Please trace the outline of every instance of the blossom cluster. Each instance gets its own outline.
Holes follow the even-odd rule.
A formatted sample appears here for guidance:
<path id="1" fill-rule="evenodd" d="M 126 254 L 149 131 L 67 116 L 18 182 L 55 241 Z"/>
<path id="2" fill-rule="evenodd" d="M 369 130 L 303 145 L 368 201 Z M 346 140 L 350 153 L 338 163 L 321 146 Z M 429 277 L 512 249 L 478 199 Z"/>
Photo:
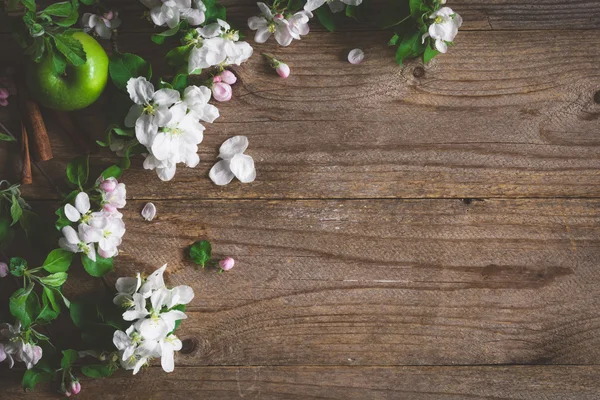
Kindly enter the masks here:
<path id="1" fill-rule="evenodd" d="M 428 30 L 422 37 L 423 44 L 427 38 L 430 37 L 434 40 L 436 49 L 441 53 L 446 53 L 448 49 L 448 43 L 453 42 L 463 21 L 461 16 L 456 13 L 449 7 L 442 7 L 429 16 L 429 19 L 433 21 Z"/>
<path id="2" fill-rule="evenodd" d="M 312 10 L 308 8 L 286 16 L 281 13 L 274 13 L 269 6 L 262 2 L 258 2 L 257 4 L 261 12 L 261 16 L 253 16 L 248 19 L 248 25 L 250 29 L 256 31 L 255 40 L 258 43 L 265 43 L 272 34 L 278 43 L 283 46 L 287 46 L 291 44 L 294 39 L 300 40 L 302 36 L 308 34 L 310 30 L 308 24 L 309 20 L 313 17 Z"/>
<path id="3" fill-rule="evenodd" d="M 205 21 L 206 17 L 205 13 L 207 9 L 201 0 L 140 0 L 140 2 L 150 9 L 150 17 L 155 25 L 160 26 L 167 26 L 172 29 L 182 21 L 186 21 L 191 26 L 197 26 L 201 24 Z"/>
<path id="4" fill-rule="evenodd" d="M 219 111 L 215 106 L 208 103 L 211 97 L 211 90 L 204 86 L 190 86 L 185 89 L 182 98 L 179 91 L 173 89 L 165 88 L 155 91 L 154 86 L 143 77 L 130 78 L 127 84 L 127 90 L 131 99 L 135 103 L 130 109 L 125 121 L 125 126 L 134 127 L 137 140 L 148 150 L 144 163 L 144 169 L 156 170 L 158 177 L 164 181 L 169 181 L 174 177 L 177 163 L 183 163 L 187 166 L 193 168 L 199 164 L 198 145 L 202 142 L 204 127 L 199 120 L 211 123 L 219 116 Z"/>
<path id="5" fill-rule="evenodd" d="M 10 369 L 14 366 L 15 361 L 25 363 L 27 369 L 32 369 L 42 357 L 42 348 L 34 344 L 25 341 L 21 331 L 21 322 L 17 320 L 17 322 L 13 325 L 6 323 L 0 324 L 0 362 L 7 361 Z"/>
<path id="6" fill-rule="evenodd" d="M 139 272 L 135 278 L 127 277 L 118 279 L 116 283 L 117 294 L 113 303 L 127 309 L 123 314 L 124 321 L 131 321 L 132 325 L 125 331 L 116 330 L 113 336 L 113 343 L 119 351 L 121 366 L 127 370 L 133 370 L 134 375 L 153 358 L 160 358 L 162 367 L 167 372 L 172 372 L 174 368 L 174 352 L 182 349 L 182 342 L 172 333 L 176 328 L 176 322 L 188 318 L 181 308 L 193 300 L 194 294 L 191 287 L 184 285 L 169 289 L 165 286 L 163 275 L 167 264 L 154 272 L 143 281 Z"/>
<path id="7" fill-rule="evenodd" d="M 125 184 L 119 182 L 113 177 L 105 178 L 101 177 L 97 180 L 96 190 L 99 194 L 97 199 L 101 208 L 97 210 L 92 210 L 90 196 L 85 192 L 80 192 L 75 196 L 74 204 L 67 203 L 64 207 L 64 214 L 70 222 L 78 224 L 76 230 L 71 224 L 62 228 L 63 237 L 59 241 L 59 246 L 63 249 L 75 253 L 83 253 L 94 262 L 97 254 L 104 258 L 110 258 L 118 255 L 118 247 L 121 243 L 125 230 L 125 225 L 122 219 L 122 215 L 118 210 L 126 206 L 126 191 Z"/>
<path id="8" fill-rule="evenodd" d="M 89 13 L 84 14 L 81 22 L 85 32 L 93 32 L 94 35 L 102 39 L 111 39 L 113 32 L 121 25 L 121 21 L 119 18 L 118 12 L 109 11 L 101 15 Z"/>
<path id="9" fill-rule="evenodd" d="M 193 46 L 188 59 L 188 72 L 191 74 L 203 69 L 215 66 L 224 67 L 230 65 L 240 65 L 251 57 L 253 53 L 252 47 L 246 42 L 240 40 L 239 31 L 231 29 L 231 26 L 225 21 L 217 18 L 217 22 L 209 24 L 203 27 L 196 28 L 194 34 L 194 38 L 189 41 Z"/>

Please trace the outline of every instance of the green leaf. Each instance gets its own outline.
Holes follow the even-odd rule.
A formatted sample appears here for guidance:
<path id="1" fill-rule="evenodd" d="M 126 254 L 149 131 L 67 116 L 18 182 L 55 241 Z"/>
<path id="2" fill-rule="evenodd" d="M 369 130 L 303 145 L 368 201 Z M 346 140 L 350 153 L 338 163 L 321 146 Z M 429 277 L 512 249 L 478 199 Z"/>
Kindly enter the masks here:
<path id="1" fill-rule="evenodd" d="M 151 35 L 151 39 L 154 43 L 159 44 L 163 44 L 166 39 L 166 38 L 171 37 L 177 34 L 181 28 L 182 22 L 180 22 L 180 23 L 173 27 L 163 32 L 156 34 Z"/>
<path id="2" fill-rule="evenodd" d="M 92 261 L 90 258 L 85 255 L 82 255 L 82 259 L 83 265 L 85 269 L 91 276 L 96 277 L 102 277 L 113 270 L 113 258 L 104 258 L 96 254 L 96 261 Z"/>
<path id="3" fill-rule="evenodd" d="M 112 177 L 116 179 L 120 178 L 122 174 L 122 169 L 118 166 L 117 165 L 113 165 L 102 172 L 101 176 L 105 179 Z"/>
<path id="4" fill-rule="evenodd" d="M 75 24 L 78 20 L 79 18 L 79 14 L 77 8 L 74 8 L 71 14 L 67 17 L 62 19 L 55 20 L 52 22 L 57 25 L 63 27 L 70 27 Z"/>
<path id="5" fill-rule="evenodd" d="M 64 284 L 68 277 L 68 274 L 64 272 L 57 272 L 42 278 L 40 278 L 40 282 L 45 285 L 48 286 L 55 287 L 59 287 Z"/>
<path id="6" fill-rule="evenodd" d="M 116 370 L 108 365 L 104 364 L 98 364 L 94 365 L 83 366 L 80 371 L 85 375 L 91 378 L 105 378 L 111 376 Z"/>
<path id="7" fill-rule="evenodd" d="M 27 268 L 27 262 L 25 259 L 18 257 L 14 257 L 10 259 L 9 265 L 9 269 L 12 275 L 18 277 L 19 277 L 23 276 L 25 271 Z"/>
<path id="8" fill-rule="evenodd" d="M 187 66 L 189 55 L 194 47 L 193 43 L 188 45 L 176 47 L 171 50 L 167 53 L 165 57 L 167 64 L 173 67 L 178 67 L 185 64 L 187 71 Z"/>
<path id="9" fill-rule="evenodd" d="M 417 20 L 422 20 L 422 18 L 423 14 L 427 13 L 431 13 L 433 10 L 425 4 L 424 0 L 409 0 L 410 11 L 413 18 Z"/>
<path id="10" fill-rule="evenodd" d="M 319 21 L 325 28 L 331 32 L 335 30 L 336 25 L 333 12 L 327 7 L 320 7 L 314 11 Z"/>
<path id="11" fill-rule="evenodd" d="M 85 300 L 72 301 L 70 309 L 70 316 L 75 326 L 83 330 L 88 324 L 97 314 L 97 310 L 94 304 Z"/>
<path id="12" fill-rule="evenodd" d="M 52 36 L 57 49 L 64 55 L 67 61 L 71 64 L 75 66 L 80 66 L 86 63 L 86 55 L 82 45 L 79 41 L 70 35 L 63 33 L 61 34 L 57 34 Z"/>
<path id="13" fill-rule="evenodd" d="M 59 217 L 55 224 L 56 229 L 60 231 L 63 227 L 71 225 L 73 223 L 65 216 L 64 211 L 64 207 L 61 207 L 54 213 Z"/>
<path id="14" fill-rule="evenodd" d="M 95 4 L 97 0 L 80 0 L 82 3 L 89 6 Z"/>
<path id="15" fill-rule="evenodd" d="M 36 11 L 36 7 L 35 0 L 21 0 L 21 1 L 27 9 L 34 12 Z"/>
<path id="16" fill-rule="evenodd" d="M 7 135 L 9 134 L 0 133 L 0 141 L 12 142 L 16 142 L 16 140 L 13 136 Z"/>
<path id="17" fill-rule="evenodd" d="M 58 313 L 60 312 L 61 308 L 57 301 L 56 302 L 56 297 L 54 291 L 57 289 L 53 289 L 48 287 L 44 287 L 43 289 L 42 300 L 43 304 L 45 305 L 49 304 L 54 311 Z"/>
<path id="18" fill-rule="evenodd" d="M 135 133 L 133 129 L 125 129 L 118 127 L 114 127 L 113 126 L 112 131 L 119 136 L 134 137 L 135 135 Z"/>
<path id="19" fill-rule="evenodd" d="M 36 323 L 41 324 L 46 324 L 58 318 L 58 313 L 52 309 L 50 305 L 46 305 L 44 306 L 43 306 L 40 312 L 35 321 Z"/>
<path id="20" fill-rule="evenodd" d="M 35 284 L 31 283 L 25 288 L 21 288 L 13 293 L 9 301 L 9 308 L 12 315 L 16 318 L 21 321 L 23 331 L 26 330 L 37 317 L 40 311 L 40 307 L 38 298 L 35 292 L 32 291 Z"/>
<path id="21" fill-rule="evenodd" d="M 45 270 L 51 273 L 64 272 L 68 270 L 72 262 L 74 255 L 75 254 L 60 248 L 54 250 L 50 252 L 42 266 Z"/>
<path id="22" fill-rule="evenodd" d="M 61 360 L 61 368 L 65 370 L 70 369 L 73 364 L 73 363 L 79 359 L 79 356 L 77 351 L 75 350 L 70 349 L 62 351 L 63 356 Z"/>
<path id="23" fill-rule="evenodd" d="M 56 75 L 61 75 L 66 71 L 67 62 L 63 55 L 59 51 L 54 51 L 53 47 L 49 38 L 47 38 L 46 42 L 46 46 L 48 53 L 51 58 L 53 70 Z"/>
<path id="24" fill-rule="evenodd" d="M 33 390 L 35 386 L 39 383 L 43 383 L 52 381 L 55 376 L 55 372 L 48 372 L 37 368 L 33 368 L 25 371 L 22 381 L 22 385 L 25 390 Z"/>
<path id="25" fill-rule="evenodd" d="M 205 264 L 211 259 L 212 255 L 212 247 L 209 241 L 204 240 L 202 241 L 198 241 L 193 244 L 190 249 L 189 254 L 191 258 L 196 264 L 200 265 L 204 268 Z"/>
<path id="26" fill-rule="evenodd" d="M 419 55 L 423 51 L 425 46 L 421 43 L 421 35 L 419 31 L 418 31 L 404 37 L 399 45 L 398 49 L 396 53 L 396 60 L 401 66 L 406 58 L 413 58 Z"/>
<path id="27" fill-rule="evenodd" d="M 12 203 L 10 211 L 11 213 L 12 221 L 11 226 L 16 224 L 19 220 L 21 217 L 23 213 L 23 211 L 18 201 L 17 197 L 13 194 L 12 197 Z"/>
<path id="28" fill-rule="evenodd" d="M 185 74 L 179 74 L 174 77 L 174 78 L 171 85 L 172 85 L 173 89 L 180 91 L 180 92 L 184 90 L 189 86 L 189 75 Z"/>
<path id="29" fill-rule="evenodd" d="M 66 17 L 70 16 L 73 10 L 72 4 L 69 2 L 61 2 L 52 4 L 43 10 L 42 13 L 43 14 L 60 17 Z"/>
<path id="30" fill-rule="evenodd" d="M 87 182 L 89 174 L 89 156 L 82 156 L 74 159 L 67 165 L 67 176 L 70 182 L 78 186 L 82 186 Z"/>
<path id="31" fill-rule="evenodd" d="M 423 62 L 426 64 L 439 54 L 439 51 L 430 47 L 431 46 L 427 46 L 423 55 Z"/>
<path id="32" fill-rule="evenodd" d="M 205 25 L 217 21 L 217 19 L 226 20 L 226 8 L 220 5 L 218 0 L 202 0 L 206 8 L 205 15 L 206 20 L 205 21 Z"/>
<path id="33" fill-rule="evenodd" d="M 129 79 L 142 76 L 150 80 L 152 73 L 152 69 L 150 64 L 140 57 L 134 54 L 127 53 L 123 54 L 117 53 L 110 57 L 109 71 L 111 79 L 117 88 L 126 92 L 126 86 Z"/>
<path id="34" fill-rule="evenodd" d="M 393 37 L 392 37 L 388 43 L 389 46 L 393 46 L 398 45 L 401 39 L 399 35 L 396 32 Z"/>

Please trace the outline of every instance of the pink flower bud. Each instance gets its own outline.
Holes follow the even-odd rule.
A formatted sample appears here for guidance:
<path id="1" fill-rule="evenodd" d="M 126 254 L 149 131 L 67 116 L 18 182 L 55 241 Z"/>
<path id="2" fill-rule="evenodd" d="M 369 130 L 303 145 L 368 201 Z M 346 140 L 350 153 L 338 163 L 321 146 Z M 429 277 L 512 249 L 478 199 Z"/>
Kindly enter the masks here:
<path id="1" fill-rule="evenodd" d="M 276 68 L 276 71 L 281 78 L 288 78 L 290 74 L 290 69 L 288 65 L 284 63 L 280 63 Z"/>
<path id="2" fill-rule="evenodd" d="M 229 257 L 219 261 L 219 265 L 222 270 L 227 271 L 231 270 L 234 266 L 235 265 L 235 261 L 233 258 Z"/>
<path id="3" fill-rule="evenodd" d="M 72 381 L 70 391 L 73 393 L 71 394 L 77 395 L 81 390 L 81 385 L 79 381 Z"/>
<path id="4" fill-rule="evenodd" d="M 0 278 L 6 277 L 8 274 L 9 269 L 7 264 L 6 263 L 0 262 Z"/>
<path id="5" fill-rule="evenodd" d="M 72 397 L 70 396 L 72 395 L 70 391 L 66 390 L 65 389 L 64 396 L 68 397 Z"/>
<path id="6" fill-rule="evenodd" d="M 115 178 L 111 177 L 102 182 L 100 185 L 100 189 L 104 191 L 105 192 L 109 193 L 114 191 L 118 184 L 118 182 Z"/>
<path id="7" fill-rule="evenodd" d="M 213 79 L 213 83 L 217 83 L 222 81 L 222 77 L 218 75 L 216 76 L 214 76 Z"/>
<path id="8" fill-rule="evenodd" d="M 221 102 L 225 102 L 230 100 L 232 96 L 232 89 L 230 85 L 222 82 L 218 82 L 212 85 L 212 92 L 214 99 Z"/>
<path id="9" fill-rule="evenodd" d="M 7 99 L 9 97 L 9 93 L 7 89 L 5 88 L 0 88 L 0 99 Z"/>
<path id="10" fill-rule="evenodd" d="M 110 11 L 105 14 L 104 13 L 104 18 L 110 21 L 111 20 L 113 19 L 114 15 L 113 11 L 112 10 Z"/>
<path id="11" fill-rule="evenodd" d="M 232 85 L 236 83 L 237 81 L 237 77 L 231 71 L 227 70 L 224 70 L 220 75 L 222 81 L 230 85 Z"/>
<path id="12" fill-rule="evenodd" d="M 9 103 L 7 99 L 1 99 L 0 97 L 0 106 L 4 107 L 8 106 Z"/>
<path id="13" fill-rule="evenodd" d="M 273 18 L 279 20 L 285 19 L 284 18 L 283 14 L 279 13 L 280 14 L 276 14 Z"/>

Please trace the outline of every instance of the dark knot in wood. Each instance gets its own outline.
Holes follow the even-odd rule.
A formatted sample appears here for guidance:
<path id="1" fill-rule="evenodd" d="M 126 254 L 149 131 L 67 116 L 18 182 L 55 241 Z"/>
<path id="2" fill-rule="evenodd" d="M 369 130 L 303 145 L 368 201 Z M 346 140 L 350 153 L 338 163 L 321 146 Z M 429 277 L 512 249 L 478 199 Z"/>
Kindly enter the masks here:
<path id="1" fill-rule="evenodd" d="M 182 341 L 182 347 L 180 351 L 183 354 L 190 354 L 194 352 L 198 345 L 198 341 L 196 339 L 192 338 L 188 338 L 183 340 Z"/>
<path id="2" fill-rule="evenodd" d="M 416 78 L 420 78 L 424 76 L 425 75 L 425 71 L 423 67 L 419 66 L 413 70 L 413 76 Z"/>
<path id="3" fill-rule="evenodd" d="M 594 97 L 594 101 L 596 104 L 600 104 L 600 90 L 599 90 L 595 92 Z"/>

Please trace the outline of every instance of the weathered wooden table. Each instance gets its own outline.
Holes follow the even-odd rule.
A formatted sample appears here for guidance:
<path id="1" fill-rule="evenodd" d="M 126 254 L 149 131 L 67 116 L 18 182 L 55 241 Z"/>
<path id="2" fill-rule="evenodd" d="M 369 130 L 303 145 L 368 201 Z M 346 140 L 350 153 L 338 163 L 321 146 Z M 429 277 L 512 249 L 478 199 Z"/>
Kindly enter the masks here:
<path id="1" fill-rule="evenodd" d="M 152 270 L 168 262 L 170 284 L 190 284 L 197 293 L 180 331 L 189 346 L 187 354 L 178 354 L 172 375 L 152 366 L 132 379 L 126 371 L 104 381 L 83 381 L 82 399 L 236 399 L 456 399 L 469 398 L 536 399 L 600 399 L 600 92 L 600 2 L 593 0 L 541 0 L 517 2 L 506 0 L 454 0 L 450 5 L 466 20 L 452 51 L 424 67 L 416 61 L 401 69 L 394 62 L 388 33 L 361 29 L 327 33 L 316 25 L 311 35 L 285 49 L 272 42 L 255 46 L 256 56 L 235 71 L 240 77 L 231 102 L 220 105 L 222 117 L 206 130 L 198 169 L 179 168 L 175 180 L 163 184 L 136 159 L 124 178 L 128 191 L 127 232 L 114 276 Z M 234 135 L 247 135 L 259 175 L 255 183 L 215 187 L 206 176 L 222 141 Z M 62 185 L 66 163 L 78 153 L 64 136 L 52 130 L 55 158 L 34 171 L 34 185 L 25 189 L 25 197 L 38 205 L 57 201 L 53 185 Z M 138 17 L 143 8 L 134 0 L 119 1 L 125 26 L 117 39 L 122 51 L 135 52 L 152 61 L 160 72 L 166 49 L 150 42 L 150 26 Z M 238 262 L 233 271 L 219 276 L 214 270 L 196 270 L 184 256 L 184 248 L 200 238 L 210 239 L 219 255 L 232 255 Z M 268 50 L 290 63 L 293 73 L 287 81 L 276 78 L 257 53 Z M 55 397 L 45 388 L 23 396 L 14 375 L 4 379 L 2 399 L 38 399 Z M 256 10 L 254 1 L 226 0 L 231 21 L 241 27 Z M 82 278 L 65 290 L 71 293 L 103 289 L 100 283 Z M 366 51 L 366 61 L 357 67 L 344 61 L 345 54 L 356 46 Z M 138 213 L 150 199 L 158 207 L 158 219 L 144 223 Z M 1 59 L 11 59 L 16 48 L 7 34 L 0 36 Z M 91 158 L 98 171 L 116 159 L 106 151 Z M 12 163 L 3 148 L 1 169 Z"/>

